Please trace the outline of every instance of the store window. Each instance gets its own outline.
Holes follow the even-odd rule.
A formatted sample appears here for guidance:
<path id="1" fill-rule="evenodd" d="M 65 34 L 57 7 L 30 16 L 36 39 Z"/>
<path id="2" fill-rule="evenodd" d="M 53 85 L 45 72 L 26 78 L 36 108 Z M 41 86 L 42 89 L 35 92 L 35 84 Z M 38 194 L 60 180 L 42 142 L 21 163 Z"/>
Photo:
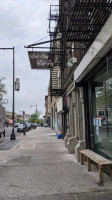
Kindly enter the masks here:
<path id="1" fill-rule="evenodd" d="M 105 68 L 99 76 L 97 76 L 92 83 L 92 117 L 93 125 L 94 139 L 95 151 L 101 155 L 112 160 L 112 62 L 108 62 L 112 59 L 109 60 L 108 58 Z"/>
<path id="2" fill-rule="evenodd" d="M 71 133 L 69 131 L 69 113 L 67 113 L 66 117 L 67 115 L 67 134 Z"/>

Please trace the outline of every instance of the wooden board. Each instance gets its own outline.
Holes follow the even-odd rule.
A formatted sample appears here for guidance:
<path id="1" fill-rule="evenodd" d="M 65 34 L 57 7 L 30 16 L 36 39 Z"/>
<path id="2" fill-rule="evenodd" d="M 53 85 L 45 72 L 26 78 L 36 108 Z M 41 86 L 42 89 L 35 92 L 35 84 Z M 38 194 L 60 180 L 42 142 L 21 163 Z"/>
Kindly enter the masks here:
<path id="1" fill-rule="evenodd" d="M 85 150 L 81 150 L 80 153 L 80 158 L 82 166 L 84 163 L 84 156 L 88 157 L 87 158 L 87 161 L 88 171 L 91 171 L 91 161 L 92 161 L 97 164 L 98 164 L 99 168 L 99 179 L 100 183 L 103 183 L 104 181 L 103 175 L 103 171 L 104 167 L 109 166 L 110 168 L 110 176 L 112 181 L 112 161 L 109 160 L 103 157 L 92 151 L 88 149 Z"/>

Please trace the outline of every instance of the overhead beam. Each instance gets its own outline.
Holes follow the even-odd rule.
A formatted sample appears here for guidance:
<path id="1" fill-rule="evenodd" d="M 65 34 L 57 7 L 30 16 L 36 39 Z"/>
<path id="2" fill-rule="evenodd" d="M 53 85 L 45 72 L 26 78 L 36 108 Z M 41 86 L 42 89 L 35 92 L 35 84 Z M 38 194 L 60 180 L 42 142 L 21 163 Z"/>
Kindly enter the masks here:
<path id="1" fill-rule="evenodd" d="M 62 38 L 57 38 L 59 39 L 55 39 L 42 42 L 38 43 L 36 43 L 26 46 L 23 47 L 25 48 L 33 48 L 35 46 L 39 45 L 53 42 L 58 41 Z"/>

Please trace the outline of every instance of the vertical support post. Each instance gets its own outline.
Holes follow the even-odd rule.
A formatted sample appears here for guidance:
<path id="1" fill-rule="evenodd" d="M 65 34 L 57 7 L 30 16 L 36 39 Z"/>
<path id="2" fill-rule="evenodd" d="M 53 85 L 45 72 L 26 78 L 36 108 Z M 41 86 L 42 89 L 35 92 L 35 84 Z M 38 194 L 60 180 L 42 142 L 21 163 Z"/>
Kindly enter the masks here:
<path id="1" fill-rule="evenodd" d="M 51 101 L 52 103 L 52 73 L 50 68 L 50 89 Z"/>
<path id="2" fill-rule="evenodd" d="M 24 117 L 25 113 L 23 110 L 23 135 L 26 135 L 26 126 Z"/>
<path id="3" fill-rule="evenodd" d="M 36 106 L 36 115 L 37 113 L 37 104 Z"/>
<path id="4" fill-rule="evenodd" d="M 100 183 L 103 183 L 104 182 L 103 173 L 103 169 L 101 165 L 99 165 L 99 179 Z"/>
<path id="5" fill-rule="evenodd" d="M 87 159 L 88 171 L 91 171 L 91 162 L 90 158 L 87 157 Z"/>
<path id="6" fill-rule="evenodd" d="M 14 112 L 15 98 L 15 90 L 14 86 L 15 82 L 15 56 L 14 47 L 12 48 L 13 50 L 13 96 L 12 109 L 12 118 L 13 124 L 12 133 L 10 138 L 11 140 L 15 140 L 16 139 L 14 131 Z"/>
<path id="7" fill-rule="evenodd" d="M 80 157 L 81 165 L 84 165 L 84 156 L 80 151 Z"/>
<path id="8" fill-rule="evenodd" d="M 110 167 L 110 177 L 112 181 L 112 164 Z"/>

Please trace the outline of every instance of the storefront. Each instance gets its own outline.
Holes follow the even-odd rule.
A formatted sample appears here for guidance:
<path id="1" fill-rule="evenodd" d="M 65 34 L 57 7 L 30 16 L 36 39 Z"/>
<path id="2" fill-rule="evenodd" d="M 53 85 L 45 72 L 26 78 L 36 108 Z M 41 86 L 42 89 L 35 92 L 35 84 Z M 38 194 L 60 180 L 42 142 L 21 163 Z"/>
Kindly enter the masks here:
<path id="1" fill-rule="evenodd" d="M 83 87 L 84 99 L 84 103 L 85 127 L 85 131 L 84 135 L 85 139 L 86 147 L 111 160 L 112 160 L 112 27 L 112 15 L 111 15 L 106 22 L 99 33 L 90 47 L 79 64 L 74 73 L 74 80 L 79 87 Z"/>
<path id="2" fill-rule="evenodd" d="M 64 96 L 60 98 L 60 99 L 57 103 L 57 121 L 58 129 L 61 133 L 62 131 L 62 139 L 63 137 L 63 140 L 66 135 L 68 130 L 69 133 L 69 115 L 68 111 L 69 111 L 67 107 L 67 97 L 65 94 Z"/>
<path id="3" fill-rule="evenodd" d="M 63 101 L 62 96 L 57 103 L 57 123 L 58 131 L 62 133 L 63 134 L 62 124 L 62 120 L 63 106 Z"/>
<path id="4" fill-rule="evenodd" d="M 85 81 L 84 86 L 85 100 L 86 120 L 86 136 L 87 148 L 89 148 L 101 155 L 112 160 L 112 53 L 110 52 L 99 63 L 95 66 L 95 70 L 92 70 L 92 73 L 87 76 L 90 77 L 88 81 Z"/>
<path id="5" fill-rule="evenodd" d="M 67 95 L 65 95 L 67 94 L 63 95 L 63 112 L 64 110 L 62 117 L 63 115 L 63 140 L 65 138 L 68 133 L 69 135 L 69 110 L 67 106 Z"/>

